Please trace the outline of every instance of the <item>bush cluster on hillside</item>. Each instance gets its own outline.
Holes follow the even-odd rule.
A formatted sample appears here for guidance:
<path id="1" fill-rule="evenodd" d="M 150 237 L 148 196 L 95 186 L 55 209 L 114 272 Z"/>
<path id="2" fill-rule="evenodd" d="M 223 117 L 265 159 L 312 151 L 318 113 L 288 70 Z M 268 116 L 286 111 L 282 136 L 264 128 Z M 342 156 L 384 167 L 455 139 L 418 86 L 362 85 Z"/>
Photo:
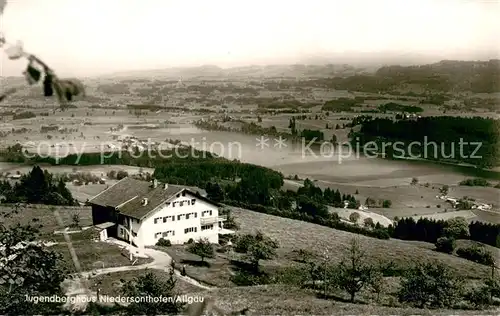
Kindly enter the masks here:
<path id="1" fill-rule="evenodd" d="M 13 120 L 26 119 L 32 118 L 36 117 L 36 114 L 32 112 L 28 111 L 27 112 L 23 112 L 14 114 L 13 116 Z"/>
<path id="2" fill-rule="evenodd" d="M 487 187 L 492 185 L 486 180 L 481 178 L 476 178 L 474 179 L 467 179 L 460 182 L 459 185 L 466 186 L 480 186 Z"/>
<path id="3" fill-rule="evenodd" d="M 437 239 L 435 246 L 436 246 L 436 250 L 442 252 L 450 254 L 453 253 L 454 250 L 456 245 L 455 243 L 455 239 L 448 237 L 441 237 Z"/>
<path id="4" fill-rule="evenodd" d="M 493 256 L 493 254 L 484 247 L 476 245 L 472 245 L 464 248 L 458 248 L 456 252 L 458 256 L 479 263 L 487 265 L 491 265 L 495 263 L 495 259 Z"/>

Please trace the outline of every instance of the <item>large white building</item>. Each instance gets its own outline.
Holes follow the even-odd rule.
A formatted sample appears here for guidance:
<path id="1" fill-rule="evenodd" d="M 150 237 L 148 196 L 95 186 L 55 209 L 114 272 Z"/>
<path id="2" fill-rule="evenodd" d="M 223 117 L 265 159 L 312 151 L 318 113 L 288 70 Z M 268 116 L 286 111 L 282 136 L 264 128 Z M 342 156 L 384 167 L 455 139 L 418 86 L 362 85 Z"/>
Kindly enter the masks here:
<path id="1" fill-rule="evenodd" d="M 100 236 L 114 237 L 131 242 L 141 250 L 146 246 L 154 246 L 160 238 L 168 239 L 173 244 L 183 244 L 191 239 L 208 238 L 211 243 L 218 243 L 220 233 L 232 233 L 223 228 L 224 216 L 219 216 L 219 205 L 206 198 L 204 191 L 197 188 L 159 183 L 155 180 L 149 182 L 126 177 L 94 197 L 88 202 L 92 207 L 93 224 L 106 229 L 105 233 Z M 132 240 L 128 239 L 130 230 L 132 235 Z"/>

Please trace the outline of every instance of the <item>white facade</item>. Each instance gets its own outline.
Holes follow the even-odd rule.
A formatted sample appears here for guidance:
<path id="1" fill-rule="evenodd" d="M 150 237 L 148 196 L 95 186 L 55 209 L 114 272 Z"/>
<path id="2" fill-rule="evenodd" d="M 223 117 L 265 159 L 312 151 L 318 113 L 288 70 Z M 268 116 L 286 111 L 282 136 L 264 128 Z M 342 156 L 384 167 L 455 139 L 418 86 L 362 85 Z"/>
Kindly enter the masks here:
<path id="1" fill-rule="evenodd" d="M 132 218 L 127 218 L 128 223 L 131 223 L 132 229 L 133 241 L 139 249 L 145 246 L 154 246 L 160 238 L 168 239 L 173 244 L 182 244 L 186 242 L 190 239 L 196 240 L 200 238 L 208 238 L 211 243 L 218 243 L 219 230 L 223 227 L 222 222 L 225 218 L 219 216 L 218 211 L 218 207 L 194 196 L 183 190 L 179 197 L 175 196 L 163 203 L 140 221 Z M 128 241 L 127 228 L 118 224 L 118 237 Z"/>

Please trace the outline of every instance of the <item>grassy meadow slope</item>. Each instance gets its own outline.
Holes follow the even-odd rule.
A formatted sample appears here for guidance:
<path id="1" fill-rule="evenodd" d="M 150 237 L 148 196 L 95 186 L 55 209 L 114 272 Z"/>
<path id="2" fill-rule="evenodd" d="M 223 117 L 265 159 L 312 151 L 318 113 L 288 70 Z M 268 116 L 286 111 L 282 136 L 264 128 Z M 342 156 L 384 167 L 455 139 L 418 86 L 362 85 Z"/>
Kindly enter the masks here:
<path id="1" fill-rule="evenodd" d="M 394 239 L 382 240 L 358 235 L 348 232 L 332 229 L 327 227 L 305 222 L 255 212 L 236 208 L 232 208 L 235 217 L 240 226 L 240 233 L 250 233 L 259 230 L 268 236 L 278 241 L 280 246 L 277 261 L 286 261 L 293 256 L 293 250 L 305 249 L 315 252 L 318 256 L 322 256 L 324 250 L 328 249 L 329 257 L 333 260 L 340 260 L 353 237 L 359 238 L 361 245 L 366 251 L 369 258 L 375 262 L 380 261 L 393 261 L 397 267 L 403 268 L 410 266 L 416 262 L 423 261 L 433 262 L 440 261 L 448 265 L 464 277 L 473 278 L 487 277 L 491 271 L 488 267 L 457 257 L 437 252 L 426 247 L 427 243 L 408 242 Z"/>

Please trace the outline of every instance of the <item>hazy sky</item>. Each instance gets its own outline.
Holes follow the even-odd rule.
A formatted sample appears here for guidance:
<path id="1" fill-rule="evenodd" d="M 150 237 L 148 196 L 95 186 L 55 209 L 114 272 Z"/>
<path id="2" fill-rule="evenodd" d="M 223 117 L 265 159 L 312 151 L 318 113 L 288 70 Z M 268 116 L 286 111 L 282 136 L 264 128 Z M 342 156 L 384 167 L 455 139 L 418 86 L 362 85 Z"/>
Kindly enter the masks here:
<path id="1" fill-rule="evenodd" d="M 294 62 L 308 55 L 322 55 L 328 52 L 351 51 L 393 51 L 454 56 L 475 51 L 491 51 L 499 49 L 500 0 L 386 0 L 198 0 L 9 0 L 1 21 L 1 30 L 10 42 L 22 40 L 27 51 L 38 55 L 52 66 L 58 73 L 88 75 L 122 70 L 191 65 L 216 64 L 224 67 L 237 65 L 288 62 Z M 8 61 L 3 53 L 2 76 L 18 75 L 26 63 Z"/>

